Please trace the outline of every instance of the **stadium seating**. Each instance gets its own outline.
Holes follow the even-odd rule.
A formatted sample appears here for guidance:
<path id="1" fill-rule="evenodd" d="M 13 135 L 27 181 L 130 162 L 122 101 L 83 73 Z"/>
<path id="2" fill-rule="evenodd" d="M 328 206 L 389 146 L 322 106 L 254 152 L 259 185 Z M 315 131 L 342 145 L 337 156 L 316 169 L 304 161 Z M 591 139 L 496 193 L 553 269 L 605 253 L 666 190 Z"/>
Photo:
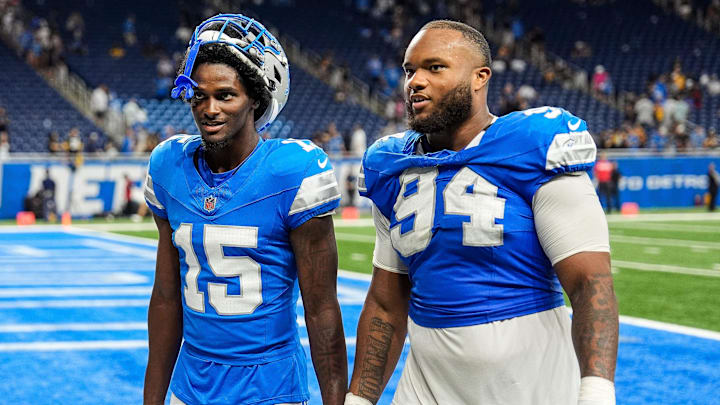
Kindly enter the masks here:
<path id="1" fill-rule="evenodd" d="M 150 57 L 144 56 L 142 50 L 151 40 L 167 52 L 182 51 L 185 45 L 174 39 L 174 31 L 180 19 L 175 2 L 167 0 L 150 3 L 134 0 L 125 2 L 94 4 L 81 10 L 86 24 L 87 55 L 67 54 L 67 62 L 71 69 L 82 77 L 91 87 L 104 83 L 121 99 L 138 98 L 140 105 L 148 111 L 148 130 L 160 132 L 167 124 L 179 132 L 196 132 L 187 104 L 167 98 L 154 99 L 155 93 L 156 62 Z M 363 107 L 346 103 L 334 103 L 333 92 L 328 86 L 300 69 L 293 67 L 291 74 L 292 93 L 287 106 L 270 131 L 272 136 L 310 138 L 315 131 L 326 128 L 329 122 L 335 122 L 342 133 L 348 133 L 355 123 L 362 125 L 371 137 L 386 124 L 385 120 Z M 107 53 L 112 44 L 122 44 L 122 24 L 128 14 L 125 10 L 132 10 L 136 18 L 138 44 L 132 47 L 123 46 L 126 52 L 124 58 L 114 59 Z M 33 12 L 45 16 L 55 15 L 59 23 L 65 20 L 76 9 L 74 3 L 53 3 L 53 10 L 46 7 L 34 7 Z M 66 40 L 70 40 L 68 33 L 64 33 Z M 164 10 L 160 14 L 155 10 Z"/>
<path id="2" fill-rule="evenodd" d="M 383 32 L 390 23 L 388 18 L 373 19 L 356 11 L 342 2 L 327 0 L 311 0 L 303 7 L 294 7 L 290 14 L 287 7 L 268 4 L 258 7 L 249 6 L 253 13 L 259 14 L 272 25 L 282 27 L 284 31 L 318 54 L 332 54 L 337 64 L 347 63 L 352 69 L 354 74 L 367 81 L 371 80 L 366 70 L 366 63 L 373 55 L 377 55 L 384 63 L 388 61 L 400 65 L 402 56 L 395 47 L 382 39 L 377 33 Z M 508 72 L 502 73 L 494 72 L 488 98 L 491 111 L 496 112 L 500 101 L 500 95 L 505 83 L 511 83 L 517 88 L 523 84 L 532 85 L 539 93 L 539 97 L 532 106 L 549 105 L 562 106 L 587 120 L 591 130 L 597 132 L 620 125 L 622 117 L 618 111 L 579 91 L 566 90 L 557 85 L 544 83 L 539 71 L 530 65 L 523 73 Z M 369 38 L 363 35 L 363 31 L 375 33 Z M 426 21 L 419 20 L 414 22 L 417 28 Z M 491 43 L 491 50 L 499 49 Z M 306 23 L 313 20 L 313 24 Z M 317 27 L 324 27 L 320 31 Z"/>
<path id="3" fill-rule="evenodd" d="M 78 127 L 82 137 L 86 137 L 91 132 L 95 131 L 103 138 L 102 132 L 89 120 L 83 116 L 70 104 L 51 87 L 23 61 L 18 58 L 15 53 L 0 42 L 0 65 L 2 69 L 0 76 L 0 105 L 6 109 L 11 121 L 9 130 L 11 147 L 11 152 L 47 152 L 48 134 L 52 131 L 57 131 L 63 140 L 71 128 Z"/>
<path id="4" fill-rule="evenodd" d="M 554 0 L 547 2 L 526 2 L 517 10 L 527 27 L 538 26 L 544 30 L 547 49 L 591 72 L 596 65 L 603 65 L 611 75 L 614 84 L 618 89 L 639 93 L 645 91 L 646 83 L 651 76 L 670 72 L 676 60 L 681 62 L 683 70 L 691 76 L 696 77 L 705 72 L 710 74 L 720 72 L 720 38 L 701 29 L 692 22 L 685 21 L 674 14 L 666 14 L 649 0 L 637 1 L 618 1 L 603 5 L 581 5 L 565 0 Z M 716 113 L 720 107 L 720 97 L 711 97 L 705 93 L 704 107 L 699 111 L 692 110 L 690 120 L 705 126 L 717 126 L 719 122 Z M 571 51 L 576 40 L 583 40 L 593 48 L 593 54 L 589 58 L 571 59 Z M 588 29 L 588 27 L 608 27 L 608 29 Z"/>

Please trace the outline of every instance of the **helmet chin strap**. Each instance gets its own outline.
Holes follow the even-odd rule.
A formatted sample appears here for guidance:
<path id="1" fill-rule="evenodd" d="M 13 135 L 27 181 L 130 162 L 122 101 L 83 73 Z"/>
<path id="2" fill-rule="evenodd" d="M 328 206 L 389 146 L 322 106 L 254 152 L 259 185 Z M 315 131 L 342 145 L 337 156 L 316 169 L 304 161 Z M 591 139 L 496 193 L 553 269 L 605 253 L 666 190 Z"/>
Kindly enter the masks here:
<path id="1" fill-rule="evenodd" d="M 194 63 L 201 45 L 203 41 L 197 40 L 189 52 L 183 74 L 179 75 L 176 79 L 174 83 L 176 87 L 172 88 L 171 94 L 172 98 L 179 98 L 183 91 L 185 91 L 185 99 L 190 100 L 194 94 L 193 88 L 198 86 L 198 83 L 190 78 L 193 69 Z"/>

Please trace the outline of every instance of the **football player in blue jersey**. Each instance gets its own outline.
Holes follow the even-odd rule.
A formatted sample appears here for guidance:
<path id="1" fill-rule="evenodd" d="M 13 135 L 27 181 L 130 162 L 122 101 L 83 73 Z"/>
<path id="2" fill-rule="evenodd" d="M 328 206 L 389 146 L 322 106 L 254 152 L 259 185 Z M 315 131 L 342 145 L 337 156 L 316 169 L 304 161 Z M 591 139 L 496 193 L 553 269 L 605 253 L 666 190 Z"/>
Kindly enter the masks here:
<path id="1" fill-rule="evenodd" d="M 238 14 L 214 16 L 196 27 L 172 96 L 188 98 L 200 135 L 175 136 L 159 145 L 151 155 L 144 193 L 159 230 L 156 275 L 148 312 L 149 356 L 145 377 L 144 404 L 164 404 L 169 385 L 172 404 L 243 404 L 266 405 L 304 403 L 309 399 L 305 353 L 298 335 L 297 315 L 298 283 L 302 298 L 311 354 L 324 404 L 342 404 L 347 388 L 347 360 L 343 328 L 336 292 L 337 253 L 331 214 L 339 203 L 340 193 L 327 155 L 309 141 L 288 139 L 263 140 L 257 133 L 267 127 L 282 109 L 289 95 L 289 63 L 278 41 L 258 22 Z"/>
<path id="2" fill-rule="evenodd" d="M 392 404 L 614 405 L 614 382 L 618 336 L 618 316 L 611 275 L 607 223 L 587 171 L 594 165 L 596 149 L 585 122 L 560 108 L 542 107 L 495 117 L 487 106 L 488 85 L 491 76 L 489 47 L 481 33 L 464 23 L 442 20 L 427 23 L 407 46 L 404 61 L 406 99 L 410 131 L 381 138 L 366 151 L 358 186 L 361 194 L 372 199 L 376 231 L 373 277 L 358 328 L 354 370 L 345 405 L 376 404 L 395 367 L 408 334 L 410 342 L 409 352 Z M 564 305 L 563 288 L 567 293 L 574 311 L 572 322 Z"/>

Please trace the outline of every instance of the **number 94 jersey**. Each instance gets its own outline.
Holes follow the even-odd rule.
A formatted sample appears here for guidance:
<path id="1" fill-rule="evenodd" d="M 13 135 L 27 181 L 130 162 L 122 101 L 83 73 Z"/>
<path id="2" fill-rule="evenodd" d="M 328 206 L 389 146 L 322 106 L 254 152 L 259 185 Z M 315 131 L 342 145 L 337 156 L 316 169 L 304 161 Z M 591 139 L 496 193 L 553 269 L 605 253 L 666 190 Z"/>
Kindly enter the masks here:
<path id="1" fill-rule="evenodd" d="M 200 136 L 178 136 L 163 142 L 152 152 L 145 187 L 146 202 L 155 214 L 168 220 L 173 230 L 173 243 L 178 248 L 182 286 L 184 350 L 197 357 L 224 364 L 245 365 L 270 361 L 295 353 L 299 346 L 296 317 L 297 289 L 297 268 L 289 237 L 289 232 L 314 216 L 333 210 L 338 206 L 340 197 L 335 176 L 326 154 L 308 140 L 261 140 L 252 153 L 232 175 L 215 187 L 211 187 L 202 179 L 195 166 L 194 157 L 201 144 Z"/>
<path id="2" fill-rule="evenodd" d="M 437 328 L 476 325 L 539 312 L 563 305 L 562 290 L 549 260 L 542 249 L 535 230 L 532 207 L 533 196 L 539 187 L 558 174 L 590 170 L 595 162 L 596 147 L 584 121 L 559 108 L 541 107 L 500 117 L 464 149 L 456 152 L 446 150 L 423 154 L 419 150 L 422 134 L 409 131 L 380 139 L 369 148 L 364 157 L 358 188 L 363 196 L 369 197 L 388 223 L 392 246 L 406 266 L 412 284 L 409 313 L 414 322 L 422 326 Z"/>

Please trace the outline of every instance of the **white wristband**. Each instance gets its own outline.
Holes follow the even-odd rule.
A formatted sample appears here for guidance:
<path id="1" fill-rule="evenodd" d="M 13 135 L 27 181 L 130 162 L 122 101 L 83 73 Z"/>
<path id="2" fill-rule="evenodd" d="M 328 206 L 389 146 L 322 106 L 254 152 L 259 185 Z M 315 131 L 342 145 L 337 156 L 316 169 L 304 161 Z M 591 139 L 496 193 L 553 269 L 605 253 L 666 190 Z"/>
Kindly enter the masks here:
<path id="1" fill-rule="evenodd" d="M 351 392 L 348 392 L 345 398 L 344 405 L 374 405 L 373 403 L 365 398 L 355 395 Z"/>
<path id="2" fill-rule="evenodd" d="M 615 390 L 613 382 L 601 377 L 593 376 L 581 377 L 581 381 L 578 401 L 578 405 L 615 405 Z"/>

